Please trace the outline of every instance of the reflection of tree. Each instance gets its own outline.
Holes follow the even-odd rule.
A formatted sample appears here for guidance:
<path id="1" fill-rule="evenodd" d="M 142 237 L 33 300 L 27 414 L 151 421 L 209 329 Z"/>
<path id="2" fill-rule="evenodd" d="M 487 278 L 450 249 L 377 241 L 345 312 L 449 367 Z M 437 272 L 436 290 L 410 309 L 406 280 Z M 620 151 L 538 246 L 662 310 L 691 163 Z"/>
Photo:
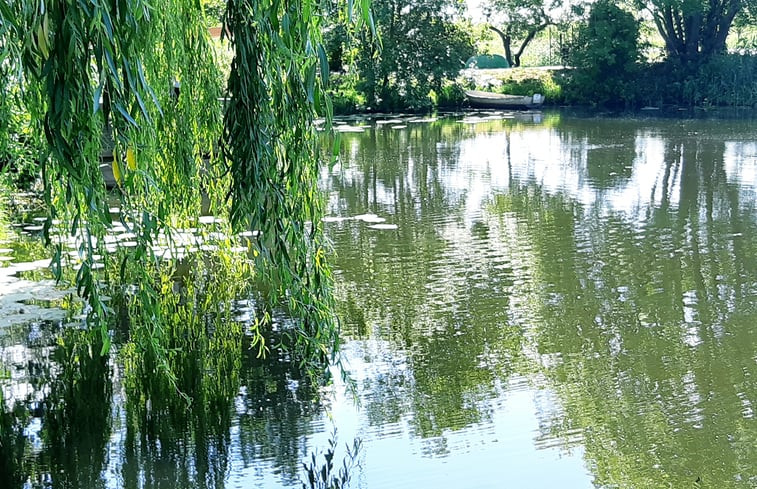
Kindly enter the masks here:
<path id="1" fill-rule="evenodd" d="M 125 487 L 149 489 L 186 487 L 223 488 L 231 466 L 232 449 L 237 450 L 244 465 L 259 464 L 263 458 L 292 485 L 297 482 L 300 462 L 307 456 L 306 436 L 312 433 L 312 421 L 323 409 L 315 400 L 318 392 L 299 363 L 274 346 L 282 343 L 282 334 L 293 329 L 286 319 L 276 318 L 277 329 L 265 340 L 272 352 L 265 359 L 257 358 L 258 349 L 244 333 L 242 324 L 233 319 L 239 312 L 252 321 L 262 312 L 252 312 L 254 300 L 243 301 L 232 307 L 240 289 L 234 285 L 233 270 L 216 265 L 207 274 L 205 266 L 195 262 L 187 268 L 195 275 L 185 282 L 180 294 L 168 293 L 160 297 L 162 310 L 166 315 L 165 327 L 146 338 L 132 334 L 118 352 L 124 389 L 113 394 L 113 374 L 107 356 L 101 356 L 101 333 L 42 325 L 9 328 L 0 339 L 0 355 L 9 344 L 24 351 L 15 367 L 24 377 L 15 376 L 8 384 L 17 384 L 17 392 L 30 391 L 11 411 L 0 397 L 0 487 L 103 488 L 117 476 Z M 157 355 L 156 342 L 162 342 L 164 355 Z M 236 414 L 238 430 L 231 423 Z"/>
<path id="2" fill-rule="evenodd" d="M 518 346 L 517 336 L 508 326 L 508 287 L 512 282 L 512 269 L 490 241 L 488 227 L 481 219 L 466 224 L 466 187 L 457 189 L 449 187 L 450 175 L 458 173 L 459 138 L 472 129 L 467 125 L 442 123 L 414 126 L 407 134 L 378 130 L 354 137 L 354 153 L 331 178 L 330 189 L 340 196 L 337 212 L 346 216 L 372 211 L 389 217 L 399 230 L 381 233 L 365 228 L 362 223 L 346 221 L 331 233 L 340 263 L 337 271 L 343 316 L 351 333 L 392 339 L 406 356 L 407 368 L 391 368 L 367 379 L 363 385 L 365 409 L 371 422 L 380 425 L 396 422 L 405 414 L 412 413 L 410 423 L 417 435 L 430 438 L 489 419 L 486 401 L 496 395 L 497 379 L 505 379 Z M 459 171 L 462 178 L 470 178 L 464 169 Z"/>
<path id="3" fill-rule="evenodd" d="M 25 456 L 27 441 L 24 431 L 25 425 L 28 415 L 26 408 L 22 403 L 16 402 L 10 407 L 6 405 L 2 389 L 0 389 L 0 486 L 9 488 L 22 487 L 27 477 L 27 472 Z"/>
<path id="4" fill-rule="evenodd" d="M 2 393 L 0 393 L 0 486 L 10 489 L 24 487 L 105 487 L 102 473 L 105 467 L 105 448 L 109 436 L 111 391 L 110 370 L 107 357 L 100 355 L 99 331 L 95 336 L 88 332 L 72 329 L 59 333 L 57 325 L 50 323 L 29 323 L 8 328 L 13 332 L 3 341 L 22 352 L 14 366 L 21 375 L 0 386 L 23 394 L 23 398 L 14 398 L 12 409 L 8 410 Z M 56 346 L 50 347 L 56 334 L 60 334 Z"/>
<path id="5" fill-rule="evenodd" d="M 757 396 L 754 323 L 757 311 L 752 303 L 752 278 L 757 276 L 757 227 L 753 206 L 740 202 L 738 187 L 726 181 L 723 165 L 724 143 L 712 139 L 677 137 L 667 145 L 663 195 L 659 203 L 652 201 L 641 225 L 620 212 L 600 217 L 592 207 L 582 208 L 559 196 L 547 196 L 534 187 L 514 188 L 496 200 L 499 216 L 514 214 L 522 225 L 518 240 L 508 244 L 525 248 L 533 255 L 533 280 L 526 292 L 533 316 L 541 323 L 535 327 L 533 340 L 544 369 L 562 401 L 564 411 L 551 422 L 553 435 L 569 437 L 577 430 L 582 431 L 586 454 L 599 486 L 628 487 L 690 487 L 696 479 L 723 487 L 752 487 L 757 435 L 752 413 Z"/>
<path id="6" fill-rule="evenodd" d="M 110 413 L 112 389 L 108 357 L 100 354 L 102 343 L 100 333 L 69 329 L 63 334 L 55 353 L 55 359 L 62 370 L 52 383 L 50 394 L 45 401 L 42 436 L 45 446 L 40 465 L 49 468 L 53 488 L 83 487 L 92 488 L 105 488 L 105 481 L 102 474 L 105 467 L 106 446 L 110 435 Z"/>
<path id="7" fill-rule="evenodd" d="M 608 188 L 622 183 L 630 177 L 636 155 L 635 145 L 637 122 L 625 119 L 566 119 L 566 124 L 556 130 L 563 142 L 564 146 L 572 155 L 572 161 L 579 161 L 585 165 L 586 176 L 592 187 L 602 189 Z"/>
<path id="8" fill-rule="evenodd" d="M 241 461 L 245 466 L 252 465 L 261 460 L 271 460 L 288 484 L 296 484 L 301 463 L 309 453 L 305 438 L 314 432 L 313 421 L 323 414 L 323 405 L 314 401 L 318 394 L 304 368 L 282 351 L 275 349 L 264 359 L 258 358 L 255 349 L 245 348 L 243 352 L 243 363 L 240 395 L 237 409 L 239 428 L 238 439 Z M 274 337 L 270 343 L 277 344 L 281 339 Z"/>

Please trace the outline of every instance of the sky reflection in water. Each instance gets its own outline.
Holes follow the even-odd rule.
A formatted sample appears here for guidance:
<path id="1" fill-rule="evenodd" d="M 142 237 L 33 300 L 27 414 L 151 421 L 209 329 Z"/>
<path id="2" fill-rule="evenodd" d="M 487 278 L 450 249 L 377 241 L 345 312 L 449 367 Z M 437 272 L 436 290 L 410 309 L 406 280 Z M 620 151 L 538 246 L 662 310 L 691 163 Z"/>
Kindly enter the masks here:
<path id="1" fill-rule="evenodd" d="M 312 449 L 323 449 L 335 424 L 341 444 L 363 437 L 362 467 L 355 475 L 355 487 L 438 487 L 692 487 L 697 478 L 711 487 L 753 488 L 757 463 L 755 410 L 757 364 L 754 296 L 757 288 L 757 132 L 753 121 L 580 118 L 548 113 L 535 116 L 443 118 L 433 122 L 403 120 L 404 130 L 372 123 L 363 132 L 343 133 L 343 160 L 320 176 L 331 214 L 325 225 L 335 249 L 334 263 L 340 318 L 346 339 L 344 355 L 356 384 L 359 406 L 340 384 L 330 387 L 322 403 L 311 402 L 314 389 L 284 357 L 262 362 L 245 348 L 239 367 L 240 395 L 230 404 L 228 417 L 211 410 L 187 421 L 186 430 L 153 439 L 145 424 L 134 423 L 118 379 L 111 393 L 103 393 L 111 414 L 102 433 L 82 441 L 105 449 L 81 487 L 298 487 L 299 465 Z M 54 452 L 56 445 L 39 440 L 26 456 L 31 487 L 63 487 L 63 473 L 82 467 Z M 18 351 L 49 352 L 28 342 L 35 325 L 0 332 L 3 362 L 26 372 Z"/>

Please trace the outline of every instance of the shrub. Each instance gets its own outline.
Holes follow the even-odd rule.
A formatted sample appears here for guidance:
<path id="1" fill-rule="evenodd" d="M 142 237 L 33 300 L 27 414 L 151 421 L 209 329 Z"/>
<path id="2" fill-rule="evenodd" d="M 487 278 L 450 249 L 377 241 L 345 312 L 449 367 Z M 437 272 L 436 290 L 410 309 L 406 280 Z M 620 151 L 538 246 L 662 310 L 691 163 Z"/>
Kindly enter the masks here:
<path id="1" fill-rule="evenodd" d="M 342 115 L 352 114 L 361 111 L 365 109 L 365 97 L 356 88 L 356 84 L 353 76 L 332 73 L 330 77 L 330 84 L 328 92 L 331 97 L 335 114 Z"/>
<path id="2" fill-rule="evenodd" d="M 457 108 L 462 106 L 466 99 L 463 87 L 457 83 L 446 83 L 439 92 L 440 93 L 433 92 L 431 97 L 435 106 L 441 108 Z"/>
<path id="3" fill-rule="evenodd" d="M 622 9 L 609 0 L 600 0 L 592 6 L 587 23 L 581 26 L 570 52 L 570 61 L 576 71 L 571 75 L 568 87 L 570 99 L 579 103 L 588 103 L 605 106 L 634 105 L 637 99 L 636 81 L 641 57 L 641 48 L 639 40 L 639 25 L 632 14 Z"/>
<path id="4" fill-rule="evenodd" d="M 665 106 L 670 105 L 695 107 L 720 106 L 742 106 L 752 107 L 757 106 L 757 57 L 749 55 L 727 54 L 714 57 L 698 66 L 684 67 L 672 61 L 667 61 L 642 67 L 637 78 L 637 88 L 639 95 L 639 102 L 645 105 Z"/>

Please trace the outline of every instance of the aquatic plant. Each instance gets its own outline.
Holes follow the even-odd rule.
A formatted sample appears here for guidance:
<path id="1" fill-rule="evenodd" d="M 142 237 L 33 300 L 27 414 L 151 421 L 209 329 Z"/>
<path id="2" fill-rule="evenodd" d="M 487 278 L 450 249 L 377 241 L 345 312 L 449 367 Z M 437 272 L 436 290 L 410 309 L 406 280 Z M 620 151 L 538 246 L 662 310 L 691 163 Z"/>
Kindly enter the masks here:
<path id="1" fill-rule="evenodd" d="M 335 471 L 334 460 L 337 449 L 336 428 L 329 438 L 328 447 L 323 455 L 323 462 L 319 462 L 317 452 L 312 452 L 310 462 L 303 462 L 302 466 L 307 480 L 301 481 L 302 489 L 342 489 L 348 487 L 354 471 L 359 465 L 358 459 L 362 448 L 362 440 L 358 438 L 354 439 L 352 447 L 345 445 L 346 453 L 341 466 Z"/>

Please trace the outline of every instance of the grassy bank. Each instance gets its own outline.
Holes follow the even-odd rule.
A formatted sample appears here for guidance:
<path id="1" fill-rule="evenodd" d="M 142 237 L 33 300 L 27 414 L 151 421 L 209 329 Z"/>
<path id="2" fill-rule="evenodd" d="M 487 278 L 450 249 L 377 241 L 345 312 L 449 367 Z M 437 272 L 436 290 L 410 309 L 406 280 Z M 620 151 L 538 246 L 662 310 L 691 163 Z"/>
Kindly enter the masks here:
<path id="1" fill-rule="evenodd" d="M 457 79 L 448 81 L 439 91 L 430 93 L 427 103 L 421 105 L 425 110 L 462 108 L 466 106 L 465 89 L 474 89 L 518 95 L 530 95 L 538 92 L 545 96 L 547 106 L 558 106 L 562 105 L 610 107 L 632 109 L 646 106 L 663 107 L 757 107 L 757 56 L 732 54 L 717 57 L 698 67 L 683 67 L 664 62 L 639 65 L 633 80 L 629 80 L 609 103 L 593 104 L 592 94 L 600 86 L 601 80 L 590 86 L 580 85 L 574 80 L 575 71 L 569 68 L 547 67 L 480 70 L 464 70 Z M 359 81 L 350 78 L 336 76 L 332 92 L 336 114 L 344 114 L 368 111 L 364 104 L 364 98 L 357 88 Z M 414 101 L 413 105 L 404 106 L 401 100 L 396 100 L 391 109 L 397 111 L 418 111 L 418 100 Z"/>

